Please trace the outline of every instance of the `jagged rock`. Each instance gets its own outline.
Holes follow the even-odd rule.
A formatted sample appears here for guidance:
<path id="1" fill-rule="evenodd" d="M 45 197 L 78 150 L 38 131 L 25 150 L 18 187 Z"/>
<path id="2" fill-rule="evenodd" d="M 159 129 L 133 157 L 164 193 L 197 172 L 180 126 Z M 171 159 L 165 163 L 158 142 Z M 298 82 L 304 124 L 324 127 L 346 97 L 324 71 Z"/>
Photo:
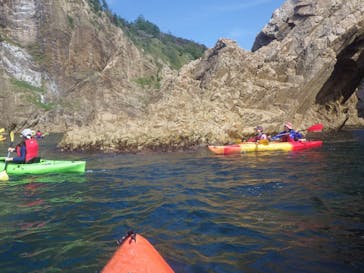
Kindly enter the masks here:
<path id="1" fill-rule="evenodd" d="M 161 71 L 154 62 L 137 49 L 121 31 L 110 24 L 105 16 L 96 16 L 80 1 L 65 1 L 60 4 L 50 4 L 46 1 L 32 1 L 39 9 L 36 17 L 26 16 L 35 20 L 32 26 L 46 58 L 39 61 L 34 71 L 41 71 L 46 82 L 54 82 L 59 93 L 45 92 L 45 99 L 56 102 L 62 106 L 39 114 L 32 119 L 34 124 L 41 121 L 48 129 L 63 128 L 67 131 L 60 144 L 61 149 L 94 149 L 108 151 L 178 150 L 211 143 L 229 143 L 243 135 L 251 134 L 256 125 L 262 125 L 269 134 L 281 129 L 283 122 L 290 120 L 298 128 L 304 129 L 317 122 L 323 122 L 326 128 L 337 129 L 344 125 L 364 125 L 358 109 L 362 109 L 362 89 L 360 84 L 364 75 L 364 4 L 357 0 L 288 0 L 273 15 L 271 20 L 257 37 L 252 52 L 241 49 L 235 42 L 228 39 L 221 39 L 199 59 L 184 66 L 177 73 L 164 66 Z M 134 83 L 136 78 L 160 72 L 163 78 L 160 90 L 146 90 Z M 22 39 L 15 28 L 4 27 L 15 42 L 6 42 L 12 45 L 33 44 L 30 37 Z M 5 1 L 7 9 L 15 10 L 26 1 Z M 13 92 L 8 79 L 2 84 L 7 95 Z M 3 78 L 9 77 L 10 72 L 2 66 Z M 2 26 L 13 19 L 3 14 L 7 19 L 1 21 Z M 10 101 L 0 97 L 3 105 Z M 75 18 L 71 26 L 69 18 Z"/>
<path id="2" fill-rule="evenodd" d="M 110 23 L 109 19 L 102 13 L 97 14 L 92 12 L 86 1 L 76 1 L 18 0 L 12 1 L 2 0 L 0 14 L 0 42 L 0 89 L 8 95 L 0 100 L 3 109 L 7 109 L 6 113 L 19 113 L 16 117 L 9 115 L 2 122 L 2 126 L 7 126 L 12 123 L 17 123 L 19 128 L 26 125 L 32 125 L 47 131 L 58 131 L 63 132 L 73 125 L 81 126 L 91 124 L 98 112 L 110 112 L 124 117 L 142 115 L 147 104 L 155 95 L 154 90 L 146 90 L 136 83 L 136 80 L 167 71 L 165 67 L 160 68 L 153 59 L 139 51 L 121 30 Z M 30 122 L 27 108 L 31 110 L 38 118 Z M 24 57 L 20 56 L 20 51 Z"/>

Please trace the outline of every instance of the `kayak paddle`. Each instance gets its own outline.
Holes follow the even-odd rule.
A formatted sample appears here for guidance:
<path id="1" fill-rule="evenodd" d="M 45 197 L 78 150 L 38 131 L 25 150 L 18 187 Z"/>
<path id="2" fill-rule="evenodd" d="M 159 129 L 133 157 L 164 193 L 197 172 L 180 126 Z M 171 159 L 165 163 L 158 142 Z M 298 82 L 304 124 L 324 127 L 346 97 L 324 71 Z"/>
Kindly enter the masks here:
<path id="1" fill-rule="evenodd" d="M 260 139 L 257 144 L 269 145 L 269 140 L 267 139 Z"/>
<path id="2" fill-rule="evenodd" d="M 318 123 L 316 124 L 315 124 L 311 126 L 306 129 L 302 130 L 298 130 L 297 132 L 301 132 L 305 131 L 312 132 L 322 132 L 324 126 L 322 125 L 324 124 Z M 287 135 L 289 135 L 289 132 L 284 132 L 275 136 L 276 137 L 281 137 Z"/>
<path id="3" fill-rule="evenodd" d="M 324 125 L 320 123 L 318 123 L 311 126 L 306 129 L 302 130 L 298 130 L 298 132 L 304 131 L 313 132 L 322 132 Z M 269 141 L 267 140 L 260 140 L 259 143 L 260 144 L 268 145 L 269 143 Z M 283 133 L 278 135 L 276 136 L 278 137 L 282 137 L 280 136 L 288 135 L 288 133 Z M 237 144 L 240 144 L 244 142 L 238 140 L 238 139 L 234 142 Z"/>
<path id="4" fill-rule="evenodd" d="M 303 131 L 314 132 L 322 132 L 323 128 L 323 124 L 319 123 L 315 124 Z"/>
<path id="5" fill-rule="evenodd" d="M 322 132 L 324 126 L 322 125 L 324 124 L 318 123 L 316 124 L 315 124 L 307 128 L 308 129 L 298 130 L 297 132 L 307 131 L 310 132 Z M 284 134 L 280 134 L 280 136 L 286 135 L 289 133 L 282 133 Z"/>
<path id="6" fill-rule="evenodd" d="M 5 181 L 9 180 L 9 177 L 6 171 L 7 165 L 8 165 L 8 161 L 5 161 L 4 168 L 2 172 L 0 172 L 0 181 Z M 10 141 L 11 139 L 10 147 L 14 146 L 13 145 L 14 139 L 14 133 L 12 130 L 10 133 Z M 10 151 L 8 151 L 7 157 L 11 156 L 10 155 Z"/>

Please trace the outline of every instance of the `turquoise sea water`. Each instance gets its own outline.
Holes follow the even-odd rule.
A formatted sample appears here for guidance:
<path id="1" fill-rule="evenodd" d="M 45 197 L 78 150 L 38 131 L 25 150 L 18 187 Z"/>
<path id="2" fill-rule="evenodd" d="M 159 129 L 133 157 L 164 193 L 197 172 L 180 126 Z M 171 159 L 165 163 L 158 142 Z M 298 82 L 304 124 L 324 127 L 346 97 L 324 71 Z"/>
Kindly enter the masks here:
<path id="1" fill-rule="evenodd" d="M 7 182 L 0 182 L 0 272 L 99 272 L 116 249 L 116 242 L 131 228 L 149 239 L 176 272 L 235 272 L 363 272 L 364 258 L 364 130 L 353 130 L 324 143 L 323 147 L 316 150 L 288 153 L 283 152 L 224 156 L 213 155 L 205 148 L 188 152 L 109 155 L 89 153 L 59 153 L 55 147 L 56 137 L 51 136 L 41 142 L 42 156 L 51 159 L 76 159 L 87 160 L 87 172 L 84 176 L 74 174 L 13 177 Z M 6 147 L 3 142 L 0 147 L 6 155 Z"/>

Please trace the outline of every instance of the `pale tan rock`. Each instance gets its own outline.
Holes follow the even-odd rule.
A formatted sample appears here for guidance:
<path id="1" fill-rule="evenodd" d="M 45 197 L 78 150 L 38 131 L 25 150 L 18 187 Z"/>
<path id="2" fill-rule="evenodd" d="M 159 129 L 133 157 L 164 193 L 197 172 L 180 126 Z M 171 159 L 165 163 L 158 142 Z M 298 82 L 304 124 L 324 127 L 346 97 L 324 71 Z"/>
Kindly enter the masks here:
<path id="1" fill-rule="evenodd" d="M 363 109 L 362 83 L 364 67 L 364 6 L 362 0 L 316 0 L 286 1 L 281 8 L 275 11 L 270 21 L 258 35 L 251 52 L 242 49 L 232 40 L 223 38 L 218 40 L 213 48 L 208 49 L 202 57 L 184 66 L 178 71 L 173 71 L 136 48 L 121 30 L 111 25 L 105 15 L 96 16 L 80 1 L 51 1 L 37 1 L 41 12 L 38 17 L 27 16 L 21 24 L 30 24 L 30 37 L 22 36 L 22 28 L 17 29 L 10 23 L 1 34 L 14 40 L 5 42 L 14 46 L 41 42 L 45 58 L 41 60 L 29 60 L 35 72 L 39 72 L 47 86 L 43 99 L 61 106 L 49 111 L 39 111 L 32 116 L 29 109 L 17 118 L 17 123 L 40 125 L 49 130 L 67 131 L 59 146 L 65 149 L 95 149 L 106 151 L 178 150 L 213 143 L 230 143 L 241 137 L 251 135 L 256 125 L 262 125 L 269 134 L 280 131 L 284 122 L 290 121 L 299 129 L 304 129 L 315 123 L 322 122 L 326 129 L 337 129 L 344 125 L 364 126 L 363 115 L 356 109 Z M 7 95 L 0 98 L 0 103 L 9 111 L 9 102 L 17 105 L 12 110 L 25 106 L 25 92 L 13 93 L 9 78 L 14 76 L 2 65 L 0 87 Z M 136 83 L 136 79 L 156 75 L 162 79 L 160 88 L 145 88 Z M 25 1 L 4 1 L 7 10 L 17 10 Z M 0 14 L 10 22 L 16 17 Z"/>

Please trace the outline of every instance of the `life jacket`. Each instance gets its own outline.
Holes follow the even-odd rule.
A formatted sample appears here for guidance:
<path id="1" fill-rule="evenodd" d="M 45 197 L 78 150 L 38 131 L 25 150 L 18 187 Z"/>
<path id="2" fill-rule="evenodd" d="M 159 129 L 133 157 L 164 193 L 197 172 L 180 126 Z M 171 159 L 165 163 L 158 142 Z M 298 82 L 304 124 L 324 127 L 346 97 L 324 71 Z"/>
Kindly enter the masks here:
<path id="1" fill-rule="evenodd" d="M 38 142 L 34 139 L 28 139 L 23 143 L 25 143 L 26 151 L 25 164 L 34 158 L 38 157 L 38 153 L 39 149 Z M 20 158 L 21 155 L 21 146 L 18 145 L 16 148 L 17 153 Z"/>
<path id="2" fill-rule="evenodd" d="M 21 144 L 18 144 L 16 147 L 16 152 L 18 157 L 22 156 L 21 155 Z"/>
<path id="3" fill-rule="evenodd" d="M 293 142 L 293 139 L 290 134 L 286 134 L 281 137 L 281 142 Z"/>
<path id="4" fill-rule="evenodd" d="M 262 134 L 254 136 L 254 137 L 248 139 L 248 142 L 256 142 L 263 139 L 267 139 L 266 135 L 263 133 Z"/>

